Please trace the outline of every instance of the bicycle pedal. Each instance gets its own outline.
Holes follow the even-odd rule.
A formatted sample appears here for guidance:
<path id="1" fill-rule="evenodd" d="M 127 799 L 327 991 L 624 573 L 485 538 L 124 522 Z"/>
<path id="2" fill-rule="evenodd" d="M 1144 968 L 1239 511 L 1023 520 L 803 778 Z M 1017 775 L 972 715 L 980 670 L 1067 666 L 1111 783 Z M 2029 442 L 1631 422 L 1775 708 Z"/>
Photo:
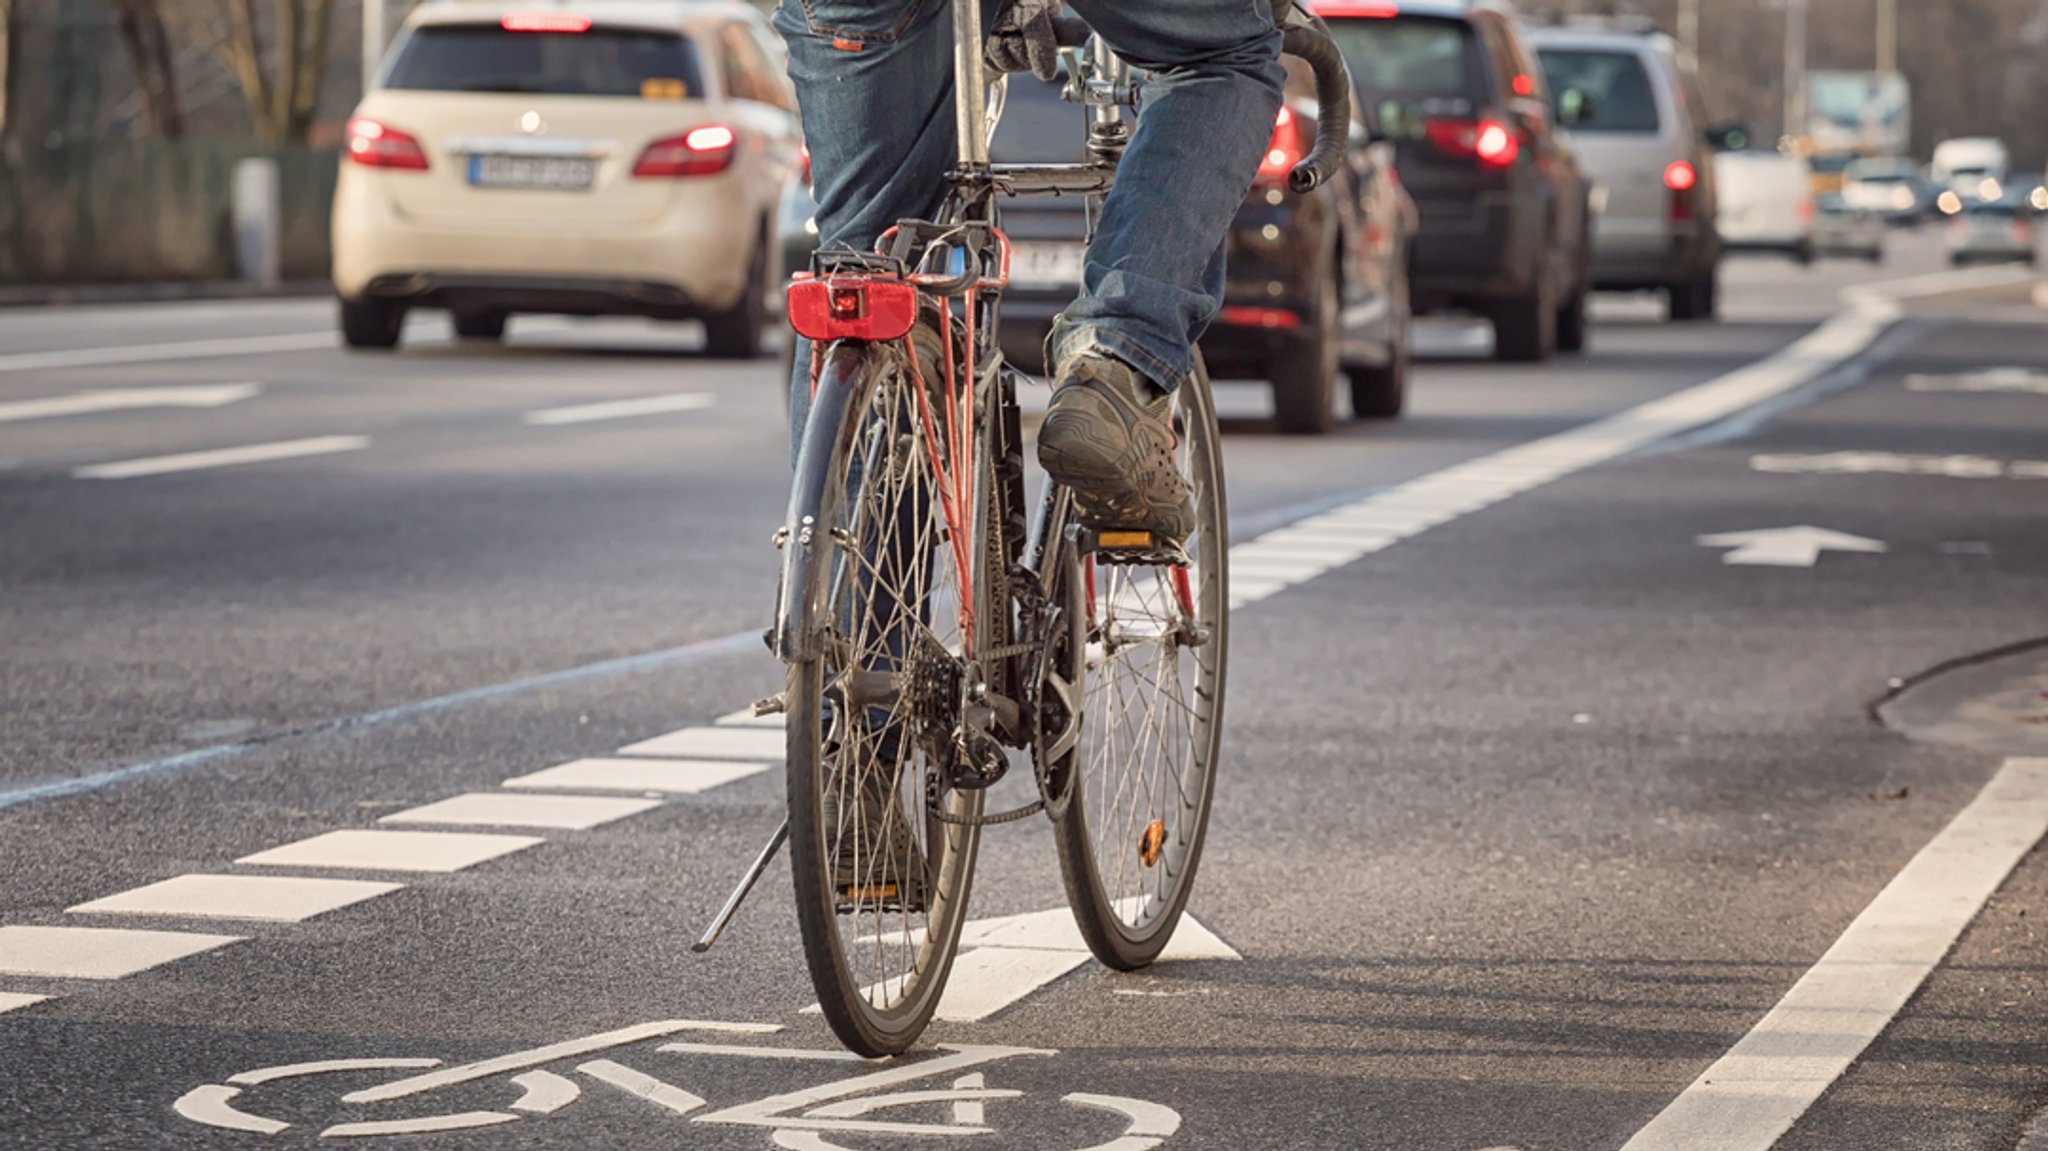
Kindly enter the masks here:
<path id="1" fill-rule="evenodd" d="M 750 714 L 757 718 L 787 713 L 788 709 L 787 693 L 783 692 L 754 702 L 750 708 Z"/>
<path id="2" fill-rule="evenodd" d="M 1134 566 L 1166 566 L 1191 567 L 1192 562 L 1181 543 L 1167 539 L 1147 529 L 1103 529 L 1090 530 L 1081 529 L 1079 541 L 1084 553 L 1092 553 L 1100 564 Z"/>

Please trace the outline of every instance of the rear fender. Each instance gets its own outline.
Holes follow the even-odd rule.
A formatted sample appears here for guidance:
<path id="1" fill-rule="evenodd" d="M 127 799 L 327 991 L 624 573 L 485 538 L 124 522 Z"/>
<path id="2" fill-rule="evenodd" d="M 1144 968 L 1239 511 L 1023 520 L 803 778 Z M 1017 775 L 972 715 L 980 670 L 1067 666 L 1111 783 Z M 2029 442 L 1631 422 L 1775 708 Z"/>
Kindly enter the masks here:
<path id="1" fill-rule="evenodd" d="M 770 644 L 778 658 L 790 663 L 818 658 L 822 621 L 815 618 L 818 607 L 813 585 L 830 578 L 832 549 L 836 546 L 829 534 L 825 513 L 834 461 L 843 440 L 857 433 L 846 418 L 860 388 L 866 386 L 880 346 L 860 341 L 835 342 L 822 356 L 812 406 L 800 446 L 783 535 L 782 568 L 775 623 Z"/>

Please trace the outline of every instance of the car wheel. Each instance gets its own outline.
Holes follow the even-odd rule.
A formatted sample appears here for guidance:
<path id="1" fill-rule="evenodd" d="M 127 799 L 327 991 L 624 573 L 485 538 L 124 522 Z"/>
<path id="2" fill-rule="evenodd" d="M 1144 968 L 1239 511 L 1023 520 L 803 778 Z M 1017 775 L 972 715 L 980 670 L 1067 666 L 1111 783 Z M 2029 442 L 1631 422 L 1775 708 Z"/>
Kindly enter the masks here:
<path id="1" fill-rule="evenodd" d="M 457 336 L 464 340 L 499 341 L 504 337 L 510 314 L 500 311 L 480 311 L 460 310 L 453 313 L 453 326 Z"/>
<path id="2" fill-rule="evenodd" d="M 368 350 L 394 350 L 400 343 L 406 309 L 395 302 L 372 299 L 357 301 L 343 299 L 340 303 L 340 324 L 344 342 L 349 348 Z"/>
<path id="3" fill-rule="evenodd" d="M 1333 261 L 1321 278 L 1312 315 L 1301 329 L 1284 338 L 1282 350 L 1274 356 L 1271 373 L 1276 425 L 1282 433 L 1297 435 L 1321 435 L 1335 426 L 1334 391 L 1340 356 L 1338 285 Z"/>
<path id="4" fill-rule="evenodd" d="M 1556 346 L 1561 352 L 1583 352 L 1588 339 L 1588 319 L 1587 314 L 1588 290 L 1582 283 L 1559 311 L 1556 323 Z"/>
<path id="5" fill-rule="evenodd" d="M 1384 419 L 1399 417 L 1405 406 L 1408 376 L 1411 364 L 1413 321 L 1408 285 L 1404 275 L 1395 304 L 1397 319 L 1386 362 L 1379 365 L 1348 368 L 1346 372 L 1350 390 L 1354 417 Z"/>
<path id="6" fill-rule="evenodd" d="M 1547 277 L 1539 274 L 1538 284 L 1529 296 L 1505 302 L 1497 307 L 1492 319 L 1495 336 L 1495 354 L 1498 359 L 1516 362 L 1540 362 L 1554 355 L 1558 342 L 1558 309 L 1553 305 Z"/>
<path id="7" fill-rule="evenodd" d="M 1711 266 L 1698 277 L 1687 283 L 1669 285 L 1666 289 L 1669 301 L 1669 314 L 1672 321 L 1684 321 L 1712 319 L 1717 309 L 1717 270 Z"/>
<path id="8" fill-rule="evenodd" d="M 756 245 L 750 258 L 746 283 L 740 300 L 728 311 L 711 315 L 705 318 L 707 352 L 713 357 L 731 359 L 753 359 L 759 356 L 767 322 L 766 286 L 768 246 L 765 236 Z"/>
<path id="9" fill-rule="evenodd" d="M 1791 257 L 1796 264 L 1802 267 L 1809 267 L 1816 262 L 1816 248 L 1809 242 L 1794 248 L 1791 253 Z"/>

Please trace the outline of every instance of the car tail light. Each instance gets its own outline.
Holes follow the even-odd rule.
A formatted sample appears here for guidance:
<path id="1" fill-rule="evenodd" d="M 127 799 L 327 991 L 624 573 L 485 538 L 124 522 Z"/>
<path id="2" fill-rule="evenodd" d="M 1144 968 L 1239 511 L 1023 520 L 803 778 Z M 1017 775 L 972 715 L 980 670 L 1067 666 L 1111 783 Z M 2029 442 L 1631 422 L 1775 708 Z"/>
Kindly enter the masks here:
<path id="1" fill-rule="evenodd" d="M 2021 241 L 2030 241 L 2032 237 L 2032 224 L 2026 217 L 2016 217 L 2013 222 L 2012 230 L 2015 238 Z"/>
<path id="2" fill-rule="evenodd" d="M 1441 153 L 1454 158 L 1476 158 L 1483 168 L 1504 168 L 1512 165 L 1520 154 L 1521 141 L 1515 131 L 1499 121 L 1490 119 L 1472 120 L 1435 119 L 1427 122 L 1426 136 Z"/>
<path id="3" fill-rule="evenodd" d="M 1365 18 L 1378 19 L 1393 18 L 1400 15 L 1399 5 L 1389 0 L 1323 0 L 1307 5 L 1315 15 L 1326 18 Z"/>
<path id="4" fill-rule="evenodd" d="M 793 282 L 787 290 L 788 315 L 795 331 L 809 339 L 824 341 L 843 339 L 876 340 L 897 340 L 909 333 L 917 314 L 917 290 L 907 282 L 890 280 L 808 279 Z"/>
<path id="5" fill-rule="evenodd" d="M 592 26 L 592 19 L 586 16 L 564 13 L 508 14 L 501 19 L 501 26 L 505 31 L 577 34 L 588 32 Z"/>
<path id="6" fill-rule="evenodd" d="M 1511 84 L 1511 89 L 1515 95 L 1523 97 L 1533 97 L 1535 93 L 1535 84 L 1533 78 L 1526 74 L 1518 74 L 1513 77 Z"/>
<path id="7" fill-rule="evenodd" d="M 1218 313 L 1217 320 L 1224 325 L 1273 329 L 1297 329 L 1302 326 L 1303 320 L 1298 314 L 1283 308 L 1255 306 L 1224 306 Z"/>
<path id="8" fill-rule="evenodd" d="M 800 148 L 799 163 L 799 171 L 801 182 L 807 186 L 813 183 L 812 154 L 807 144 Z"/>
<path id="9" fill-rule="evenodd" d="M 370 118 L 358 116 L 349 120 L 346 126 L 346 153 L 351 161 L 368 167 L 401 170 L 426 171 L 430 166 L 423 148 L 415 137 Z"/>
<path id="10" fill-rule="evenodd" d="M 1690 222 L 1694 216 L 1694 195 L 1697 184 L 1697 173 L 1692 164 L 1682 159 L 1669 164 L 1664 173 L 1664 182 L 1670 193 L 1669 204 L 1669 219 L 1676 223 Z"/>
<path id="11" fill-rule="evenodd" d="M 703 125 L 680 135 L 657 140 L 648 146 L 635 165 L 633 176 L 647 178 L 668 178 L 716 174 L 731 166 L 735 155 L 737 139 L 732 129 L 723 125 Z"/>
<path id="12" fill-rule="evenodd" d="M 1797 205 L 1797 218 L 1802 225 L 1810 226 L 1813 222 L 1815 213 L 1815 205 L 1813 199 L 1809 196 L 1800 198 Z"/>
<path id="13" fill-rule="evenodd" d="M 1273 134 L 1259 166 L 1256 178 L 1258 183 L 1284 186 L 1292 170 L 1302 159 L 1305 153 L 1296 116 L 1289 107 L 1282 105 L 1277 114 Z"/>

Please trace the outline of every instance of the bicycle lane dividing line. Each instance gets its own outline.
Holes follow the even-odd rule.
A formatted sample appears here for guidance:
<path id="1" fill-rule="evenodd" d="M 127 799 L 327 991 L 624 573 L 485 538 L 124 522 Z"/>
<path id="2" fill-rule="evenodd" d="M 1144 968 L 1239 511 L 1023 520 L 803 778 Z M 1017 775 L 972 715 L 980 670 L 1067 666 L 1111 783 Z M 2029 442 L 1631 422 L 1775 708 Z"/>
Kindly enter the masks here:
<path id="1" fill-rule="evenodd" d="M 1820 958 L 1757 1024 L 1624 1146 L 1623 1151 L 1768 1151 L 1891 1023 L 2022 859 L 2048 834 L 2048 758 L 2009 758 L 1972 801 L 1904 867 Z"/>

